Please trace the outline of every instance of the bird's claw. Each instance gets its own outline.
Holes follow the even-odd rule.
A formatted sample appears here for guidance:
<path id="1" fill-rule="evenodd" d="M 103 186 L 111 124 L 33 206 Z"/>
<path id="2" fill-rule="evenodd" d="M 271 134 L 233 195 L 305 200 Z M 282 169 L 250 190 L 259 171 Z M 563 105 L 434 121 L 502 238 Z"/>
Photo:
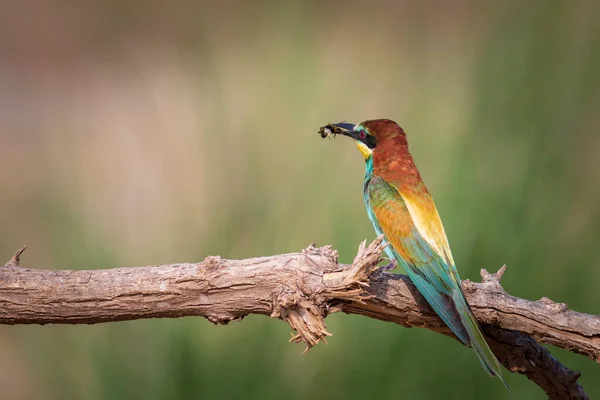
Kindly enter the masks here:
<path id="1" fill-rule="evenodd" d="M 391 262 L 381 267 L 380 268 L 380 269 L 382 272 L 395 270 L 397 266 L 397 261 L 394 259 L 387 259 Z"/>

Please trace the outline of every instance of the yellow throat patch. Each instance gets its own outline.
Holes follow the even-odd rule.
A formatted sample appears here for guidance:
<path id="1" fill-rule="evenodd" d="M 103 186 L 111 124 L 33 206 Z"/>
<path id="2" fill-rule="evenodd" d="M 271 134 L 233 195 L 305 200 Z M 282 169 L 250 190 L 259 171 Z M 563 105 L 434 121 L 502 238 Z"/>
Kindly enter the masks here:
<path id="1" fill-rule="evenodd" d="M 372 149 L 371 149 L 366 145 L 360 141 L 356 140 L 355 139 L 355 143 L 357 147 L 363 156 L 366 161 L 373 153 Z"/>

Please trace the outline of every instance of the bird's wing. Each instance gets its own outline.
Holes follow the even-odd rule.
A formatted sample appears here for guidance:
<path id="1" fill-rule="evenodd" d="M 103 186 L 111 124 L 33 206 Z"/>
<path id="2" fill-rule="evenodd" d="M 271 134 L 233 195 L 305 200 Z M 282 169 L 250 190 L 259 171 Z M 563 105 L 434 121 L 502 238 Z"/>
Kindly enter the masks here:
<path id="1" fill-rule="evenodd" d="M 374 217 L 376 228 L 383 232 L 393 248 L 393 253 L 419 291 L 440 317 L 463 343 L 473 347 L 482 365 L 487 372 L 500 378 L 505 386 L 500 364 L 488 345 L 464 296 L 442 224 L 432 199 L 424 187 L 404 192 L 395 185 L 390 184 L 380 177 L 372 177 L 366 190 L 365 197 L 369 197 L 369 206 Z"/>
<path id="2" fill-rule="evenodd" d="M 448 269 L 447 273 L 451 275 L 456 282 L 460 282 L 446 234 L 439 214 L 431 196 L 423 183 L 412 190 L 403 190 L 392 182 L 391 185 L 403 199 L 410 214 L 416 229 L 421 237 L 437 254 L 444 262 Z"/>
<path id="3" fill-rule="evenodd" d="M 439 219 L 437 212 L 430 217 L 419 208 L 419 201 L 402 196 L 396 187 L 386 182 L 383 178 L 374 176 L 369 183 L 365 194 L 369 197 L 371 209 L 379 228 L 393 247 L 393 251 L 399 263 L 405 270 L 417 288 L 444 321 L 464 343 L 469 343 L 469 337 L 461 320 L 453 298 L 460 292 L 460 282 L 455 270 L 442 226 L 443 239 L 435 236 L 441 232 L 439 228 L 426 218 Z"/>

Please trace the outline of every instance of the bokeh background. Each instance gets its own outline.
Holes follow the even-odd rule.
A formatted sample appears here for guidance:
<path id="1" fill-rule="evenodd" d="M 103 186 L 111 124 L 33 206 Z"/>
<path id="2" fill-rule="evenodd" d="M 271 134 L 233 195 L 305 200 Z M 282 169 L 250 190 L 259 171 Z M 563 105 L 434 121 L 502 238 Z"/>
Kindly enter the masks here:
<path id="1" fill-rule="evenodd" d="M 321 140 L 316 131 L 324 123 L 385 117 L 397 120 L 409 134 L 411 149 L 441 212 L 462 278 L 478 279 L 479 268 L 494 270 L 507 263 L 504 286 L 511 294 L 534 300 L 546 295 L 579 311 L 600 314 L 600 244 L 600 8 L 595 1 L 525 2 L 292 1 L 111 1 L 9 1 L 0 4 L 0 253 L 7 259 L 22 243 L 29 246 L 24 265 L 37 268 L 86 269 L 202 260 L 206 255 L 240 258 L 298 251 L 310 243 L 335 245 L 343 262 L 351 261 L 360 240 L 375 238 L 362 203 L 363 161 L 351 142 L 343 139 Z M 333 338 L 302 356 L 302 346 L 288 344 L 289 328 L 280 321 L 254 315 L 224 328 L 200 318 L 137 321 L 89 326 L 0 326 L 0 399 L 189 399 L 193 398 L 302 399 L 310 398 L 543 399 L 545 394 L 523 376 L 509 375 L 510 392 L 483 373 L 473 353 L 449 338 L 421 329 L 409 329 L 356 316 L 334 315 L 326 320 Z M 568 366 L 583 372 L 581 381 L 591 398 L 600 398 L 600 368 L 591 360 L 552 348 L 552 352 Z"/>

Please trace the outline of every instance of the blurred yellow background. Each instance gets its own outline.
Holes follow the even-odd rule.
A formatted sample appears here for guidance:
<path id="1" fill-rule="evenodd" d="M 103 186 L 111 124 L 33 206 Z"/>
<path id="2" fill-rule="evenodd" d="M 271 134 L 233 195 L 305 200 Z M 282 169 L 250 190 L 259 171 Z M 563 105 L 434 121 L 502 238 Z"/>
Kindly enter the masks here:
<path id="1" fill-rule="evenodd" d="M 239 258 L 298 251 L 312 242 L 339 248 L 341 261 L 350 263 L 361 240 L 375 238 L 361 198 L 364 163 L 350 140 L 321 140 L 316 130 L 327 122 L 393 118 L 407 131 L 413 155 L 438 205 L 462 278 L 478 279 L 479 268 L 494 270 L 508 263 L 503 286 L 513 295 L 535 300 L 545 295 L 578 311 L 600 314 L 600 244 L 600 8 L 595 1 L 530 2 L 304 1 L 81 1 L 9 1 L 0 6 L 0 139 L 2 154 L 0 173 L 0 253 L 7 259 L 24 243 L 29 246 L 23 265 L 36 268 L 87 269 L 201 260 L 208 255 Z M 510 392 L 483 373 L 473 353 L 452 339 L 421 329 L 407 329 L 357 316 L 335 315 L 325 321 L 334 337 L 302 356 L 303 346 L 288 345 L 289 329 L 283 322 L 255 316 L 228 326 L 214 326 L 202 318 L 124 322 L 91 326 L 0 326 L 0 399 L 175 399 L 194 398 L 301 399 L 311 398 L 544 399 L 542 391 L 522 376 L 509 375 Z M 600 397 L 599 366 L 587 358 L 551 349 L 568 367 L 583 371 L 581 381 L 591 398 Z"/>

